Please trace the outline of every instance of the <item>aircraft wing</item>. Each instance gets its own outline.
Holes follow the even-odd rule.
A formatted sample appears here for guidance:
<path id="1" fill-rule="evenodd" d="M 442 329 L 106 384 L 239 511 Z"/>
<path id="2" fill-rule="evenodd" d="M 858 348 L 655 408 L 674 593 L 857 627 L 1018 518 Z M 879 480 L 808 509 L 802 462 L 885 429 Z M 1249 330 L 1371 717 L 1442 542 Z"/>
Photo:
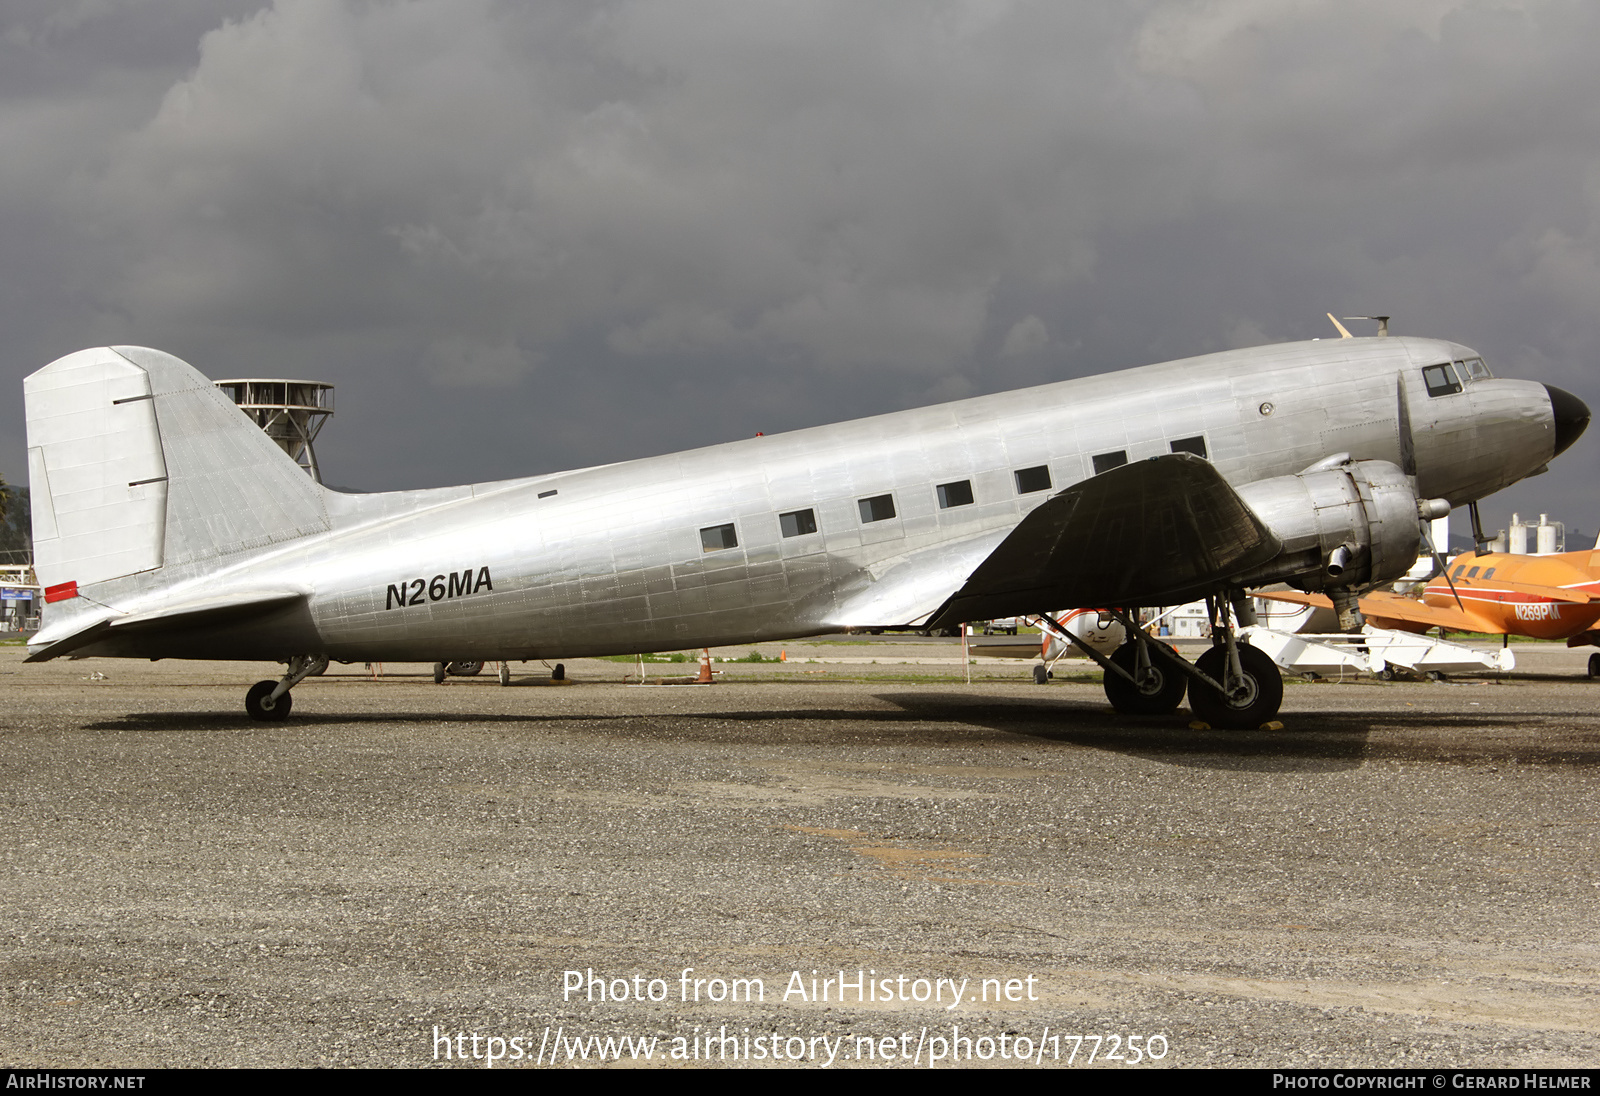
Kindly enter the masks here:
<path id="1" fill-rule="evenodd" d="M 1440 628 L 1444 630 L 1502 634 L 1507 630 L 1501 622 L 1459 605 L 1431 605 L 1417 599 L 1388 592 L 1374 592 L 1359 599 L 1359 609 L 1368 621 L 1379 627 L 1393 626 L 1405 630 Z M 1570 604 L 1585 604 L 1595 600 L 1594 596 L 1579 590 L 1513 581 L 1506 581 L 1503 586 L 1514 592 L 1552 602 Z M 1259 593 L 1255 596 L 1287 602 L 1331 607 L 1331 601 L 1324 596 L 1286 592 Z M 1470 595 L 1480 588 L 1462 585 L 1462 595 Z M 1464 598 L 1467 605 L 1482 604 L 1469 596 Z"/>
<path id="2" fill-rule="evenodd" d="M 948 601 L 950 592 L 991 553 L 1000 537 L 996 534 L 950 544 L 938 545 L 886 562 L 877 572 L 863 576 L 859 588 L 846 591 L 826 619 L 835 627 L 854 628 L 881 626 L 921 626 Z"/>
<path id="3" fill-rule="evenodd" d="M 1532 584 L 1513 580 L 1504 583 L 1511 591 L 1558 603 L 1585 604 L 1597 600 L 1594 596 L 1581 590 Z"/>
<path id="4" fill-rule="evenodd" d="M 929 623 L 936 627 L 963 621 L 1025 614 L 1060 606 L 1122 606 L 1179 604 L 1214 591 L 1227 579 L 1263 565 L 1280 551 L 1280 542 L 1210 462 L 1183 452 L 1127 464 L 1074 485 L 1038 506 L 975 568 Z"/>
<path id="5" fill-rule="evenodd" d="M 1455 605 L 1443 606 L 1430 605 L 1418 600 L 1389 592 L 1375 592 L 1359 599 L 1360 612 L 1373 624 L 1382 627 L 1392 622 L 1411 627 L 1436 627 L 1453 631 L 1465 631 L 1497 634 L 1505 632 L 1503 626 L 1494 621 Z"/>
<path id="6" fill-rule="evenodd" d="M 1459 608 L 1430 606 L 1418 600 L 1387 592 L 1375 592 L 1359 599 L 1359 609 L 1368 622 L 1378 627 L 1396 626 L 1401 630 L 1424 630 L 1435 627 L 1449 630 L 1500 634 L 1503 630 L 1498 624 Z M 1254 596 L 1270 600 L 1332 609 L 1332 600 L 1324 595 L 1286 591 L 1255 592 Z"/>
<path id="7" fill-rule="evenodd" d="M 1333 609 L 1332 599 L 1325 595 L 1286 590 L 1258 591 L 1251 591 L 1254 597 L 1286 603 L 1326 609 Z"/>

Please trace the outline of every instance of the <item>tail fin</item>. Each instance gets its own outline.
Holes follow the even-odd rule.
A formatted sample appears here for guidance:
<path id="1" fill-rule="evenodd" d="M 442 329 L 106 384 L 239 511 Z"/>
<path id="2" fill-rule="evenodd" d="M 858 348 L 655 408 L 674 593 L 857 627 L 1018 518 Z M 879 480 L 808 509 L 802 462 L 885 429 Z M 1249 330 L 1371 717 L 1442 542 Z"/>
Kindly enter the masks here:
<path id="1" fill-rule="evenodd" d="M 25 388 L 35 566 L 49 604 L 76 597 L 80 588 L 172 567 L 193 574 L 199 565 L 329 528 L 324 491 L 204 376 L 175 357 L 142 347 L 91 348 L 62 358 L 26 378 Z"/>

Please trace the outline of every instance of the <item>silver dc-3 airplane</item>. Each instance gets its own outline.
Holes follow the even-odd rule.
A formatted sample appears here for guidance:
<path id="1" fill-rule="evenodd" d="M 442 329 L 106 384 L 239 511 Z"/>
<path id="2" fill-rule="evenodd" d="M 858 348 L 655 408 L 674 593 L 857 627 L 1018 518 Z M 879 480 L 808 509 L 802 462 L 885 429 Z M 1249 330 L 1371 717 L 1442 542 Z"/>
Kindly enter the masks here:
<path id="1" fill-rule="evenodd" d="M 43 627 L 29 643 L 29 662 L 65 655 L 284 661 L 287 673 L 249 689 L 245 709 L 258 720 L 285 718 L 292 688 L 327 662 L 547 659 L 727 645 L 881 626 L 935 627 L 1076 606 L 1107 607 L 1132 637 L 1102 664 L 1106 694 L 1122 713 L 1169 713 L 1184 700 L 1211 725 L 1254 728 L 1278 712 L 1283 682 L 1273 662 L 1235 637 L 1227 607 L 1247 623 L 1246 587 L 1283 581 L 1351 607 L 1360 591 L 1401 576 L 1418 558 L 1419 523 L 1541 471 L 1585 430 L 1590 411 L 1576 396 L 1539 383 L 1495 378 L 1476 352 L 1450 341 L 1384 337 L 1331 339 L 1246 349 L 593 468 L 454 488 L 367 494 L 337 492 L 317 484 L 204 376 L 170 354 L 131 346 L 82 350 L 25 379 L 35 567 L 46 592 Z M 1136 610 L 1204 597 L 1212 602 L 1215 645 L 1192 664 L 1133 625 Z"/>

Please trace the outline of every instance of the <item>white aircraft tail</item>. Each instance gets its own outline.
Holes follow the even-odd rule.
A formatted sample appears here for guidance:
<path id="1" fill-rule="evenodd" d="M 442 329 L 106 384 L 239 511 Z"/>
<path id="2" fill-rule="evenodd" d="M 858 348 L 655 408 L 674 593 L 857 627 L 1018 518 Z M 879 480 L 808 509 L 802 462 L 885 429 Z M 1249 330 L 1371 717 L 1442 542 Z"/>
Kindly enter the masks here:
<path id="1" fill-rule="evenodd" d="M 329 528 L 325 492 L 203 375 L 175 357 L 143 347 L 88 349 L 57 360 L 25 379 L 25 390 L 35 570 L 45 591 L 47 627 L 153 586 L 158 578 L 180 579 L 216 567 L 219 560 Z"/>

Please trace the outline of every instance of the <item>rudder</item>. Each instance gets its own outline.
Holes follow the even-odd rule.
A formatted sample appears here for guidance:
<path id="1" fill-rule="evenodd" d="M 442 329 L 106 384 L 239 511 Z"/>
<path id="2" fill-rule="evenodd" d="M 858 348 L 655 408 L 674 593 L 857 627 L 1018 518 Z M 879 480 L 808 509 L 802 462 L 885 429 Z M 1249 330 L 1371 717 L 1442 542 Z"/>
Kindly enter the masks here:
<path id="1" fill-rule="evenodd" d="M 172 355 L 139 347 L 103 347 L 67 355 L 24 380 L 36 570 L 51 602 L 75 596 L 78 588 L 167 568 L 194 573 L 204 563 L 328 529 L 324 492 L 207 378 Z"/>

